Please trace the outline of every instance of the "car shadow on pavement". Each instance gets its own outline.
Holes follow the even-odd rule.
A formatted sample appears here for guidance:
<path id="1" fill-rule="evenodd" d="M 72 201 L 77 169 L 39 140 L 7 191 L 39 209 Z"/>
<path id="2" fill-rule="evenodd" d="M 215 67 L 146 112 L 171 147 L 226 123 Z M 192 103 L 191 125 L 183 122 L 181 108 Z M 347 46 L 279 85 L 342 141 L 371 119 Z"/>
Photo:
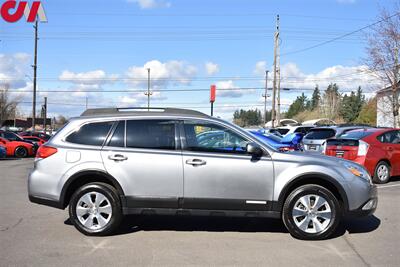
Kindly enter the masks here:
<path id="1" fill-rule="evenodd" d="M 115 235 L 121 235 L 133 233 L 141 231 L 191 231 L 222 232 L 253 232 L 276 233 L 289 233 L 280 219 L 253 218 L 218 217 L 203 217 L 197 216 L 193 217 L 187 216 L 157 216 L 135 215 L 125 216 L 122 223 Z M 331 238 L 336 238 L 344 235 L 346 231 L 350 234 L 365 233 L 371 232 L 377 229 L 381 223 L 380 219 L 374 216 L 370 216 L 365 218 L 359 218 L 345 219 L 338 228 L 336 232 Z M 66 219 L 65 224 L 71 225 L 69 219 Z"/>

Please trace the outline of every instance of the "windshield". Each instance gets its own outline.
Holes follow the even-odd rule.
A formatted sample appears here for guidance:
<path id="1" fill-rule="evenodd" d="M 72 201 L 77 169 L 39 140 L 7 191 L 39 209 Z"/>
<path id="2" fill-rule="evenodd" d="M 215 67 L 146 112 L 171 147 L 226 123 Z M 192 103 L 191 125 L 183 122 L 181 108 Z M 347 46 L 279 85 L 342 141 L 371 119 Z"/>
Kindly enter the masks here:
<path id="1" fill-rule="evenodd" d="M 372 132 L 368 131 L 350 131 L 340 135 L 339 137 L 342 138 L 354 139 L 358 140 L 368 136 L 372 134 Z"/>

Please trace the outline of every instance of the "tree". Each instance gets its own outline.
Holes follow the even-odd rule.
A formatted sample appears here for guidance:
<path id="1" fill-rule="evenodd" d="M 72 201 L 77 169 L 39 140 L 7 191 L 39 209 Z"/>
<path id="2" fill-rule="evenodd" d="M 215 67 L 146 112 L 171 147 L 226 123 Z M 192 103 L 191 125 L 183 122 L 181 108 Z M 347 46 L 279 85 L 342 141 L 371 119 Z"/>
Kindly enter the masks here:
<path id="1" fill-rule="evenodd" d="M 321 100 L 321 108 L 324 115 L 326 117 L 330 119 L 334 119 L 338 117 L 339 113 L 339 109 L 341 100 L 341 95 L 339 92 L 339 88 L 335 82 L 334 84 L 330 84 L 327 88 Z"/>
<path id="2" fill-rule="evenodd" d="M 367 55 L 366 63 L 376 76 L 381 79 L 382 83 L 386 85 L 389 84 L 392 89 L 391 92 L 391 100 L 392 111 L 394 118 L 394 127 L 400 127 L 399 104 L 399 76 L 398 51 L 400 47 L 400 17 L 398 14 L 400 10 L 398 3 L 391 12 L 395 15 L 389 14 L 388 10 L 382 9 L 378 19 L 382 21 L 373 27 L 367 36 L 368 42 L 366 49 L 368 57 Z"/>
<path id="3" fill-rule="evenodd" d="M 339 114 L 347 123 L 351 123 L 355 121 L 359 115 L 365 101 L 365 99 L 362 92 L 361 87 L 358 87 L 357 92 L 352 91 L 349 95 L 345 94 L 342 99 Z"/>
<path id="4" fill-rule="evenodd" d="M 318 85 L 317 85 L 314 90 L 312 95 L 311 100 L 310 109 L 313 110 L 314 110 L 319 107 L 319 106 L 321 99 L 320 91 Z"/>
<path id="5" fill-rule="evenodd" d="M 14 118 L 16 113 L 18 103 L 18 99 L 10 99 L 9 96 L 9 91 L 8 93 L 9 85 L 7 84 L 0 85 L 0 127 L 4 122 L 6 120 L 12 118 Z"/>
<path id="6" fill-rule="evenodd" d="M 290 105 L 288 110 L 286 114 L 287 118 L 292 118 L 301 112 L 302 112 L 308 109 L 311 104 L 310 103 L 304 93 L 302 93 L 302 95 L 297 97 L 295 101 Z"/>
<path id="7" fill-rule="evenodd" d="M 247 110 L 239 109 L 241 110 L 236 110 L 233 115 L 233 119 L 234 123 L 242 127 L 260 125 L 262 122 L 262 115 L 261 111 L 257 109 L 253 110 Z"/>
<path id="8" fill-rule="evenodd" d="M 376 98 L 372 98 L 365 102 L 355 122 L 364 124 L 368 124 L 372 126 L 376 126 L 377 120 L 377 102 Z"/>

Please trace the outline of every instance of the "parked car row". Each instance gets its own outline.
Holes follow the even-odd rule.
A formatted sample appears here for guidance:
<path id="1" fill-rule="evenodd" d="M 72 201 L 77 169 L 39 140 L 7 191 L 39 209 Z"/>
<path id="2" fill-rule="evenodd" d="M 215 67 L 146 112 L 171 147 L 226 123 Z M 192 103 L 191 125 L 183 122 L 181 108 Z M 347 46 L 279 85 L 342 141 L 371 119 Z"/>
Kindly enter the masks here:
<path id="1" fill-rule="evenodd" d="M 400 176 L 400 130 L 391 128 L 378 128 L 362 125 L 350 125 L 344 126 L 337 125 L 333 126 L 316 127 L 302 126 L 288 126 L 271 129 L 252 131 L 256 136 L 283 151 L 302 150 L 306 152 L 324 154 L 352 161 L 364 166 L 372 177 L 375 183 L 386 183 L 394 176 Z M 295 141 L 298 145 L 291 143 L 294 134 L 298 135 Z M 307 133 L 302 137 L 303 131 Z"/>
<path id="2" fill-rule="evenodd" d="M 42 138 L 50 138 L 45 135 L 41 135 L 41 133 L 29 133 L 31 135 L 27 135 L 28 133 L 23 133 L 23 135 L 20 135 L 13 132 L 0 130 L 0 158 L 9 157 L 23 158 L 27 157 L 34 156 L 39 147 L 48 141 Z"/>

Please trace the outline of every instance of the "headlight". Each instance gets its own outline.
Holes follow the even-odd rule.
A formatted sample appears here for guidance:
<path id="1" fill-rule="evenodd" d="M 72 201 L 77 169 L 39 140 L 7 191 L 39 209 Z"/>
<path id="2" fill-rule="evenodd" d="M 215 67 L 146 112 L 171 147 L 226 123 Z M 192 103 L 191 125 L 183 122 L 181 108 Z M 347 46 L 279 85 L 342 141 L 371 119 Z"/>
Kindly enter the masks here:
<path id="1" fill-rule="evenodd" d="M 358 177 L 362 178 L 368 181 L 371 181 L 371 178 L 369 174 L 365 169 L 360 166 L 356 164 L 349 163 L 345 163 L 344 165 L 346 169 L 354 175 Z"/>

